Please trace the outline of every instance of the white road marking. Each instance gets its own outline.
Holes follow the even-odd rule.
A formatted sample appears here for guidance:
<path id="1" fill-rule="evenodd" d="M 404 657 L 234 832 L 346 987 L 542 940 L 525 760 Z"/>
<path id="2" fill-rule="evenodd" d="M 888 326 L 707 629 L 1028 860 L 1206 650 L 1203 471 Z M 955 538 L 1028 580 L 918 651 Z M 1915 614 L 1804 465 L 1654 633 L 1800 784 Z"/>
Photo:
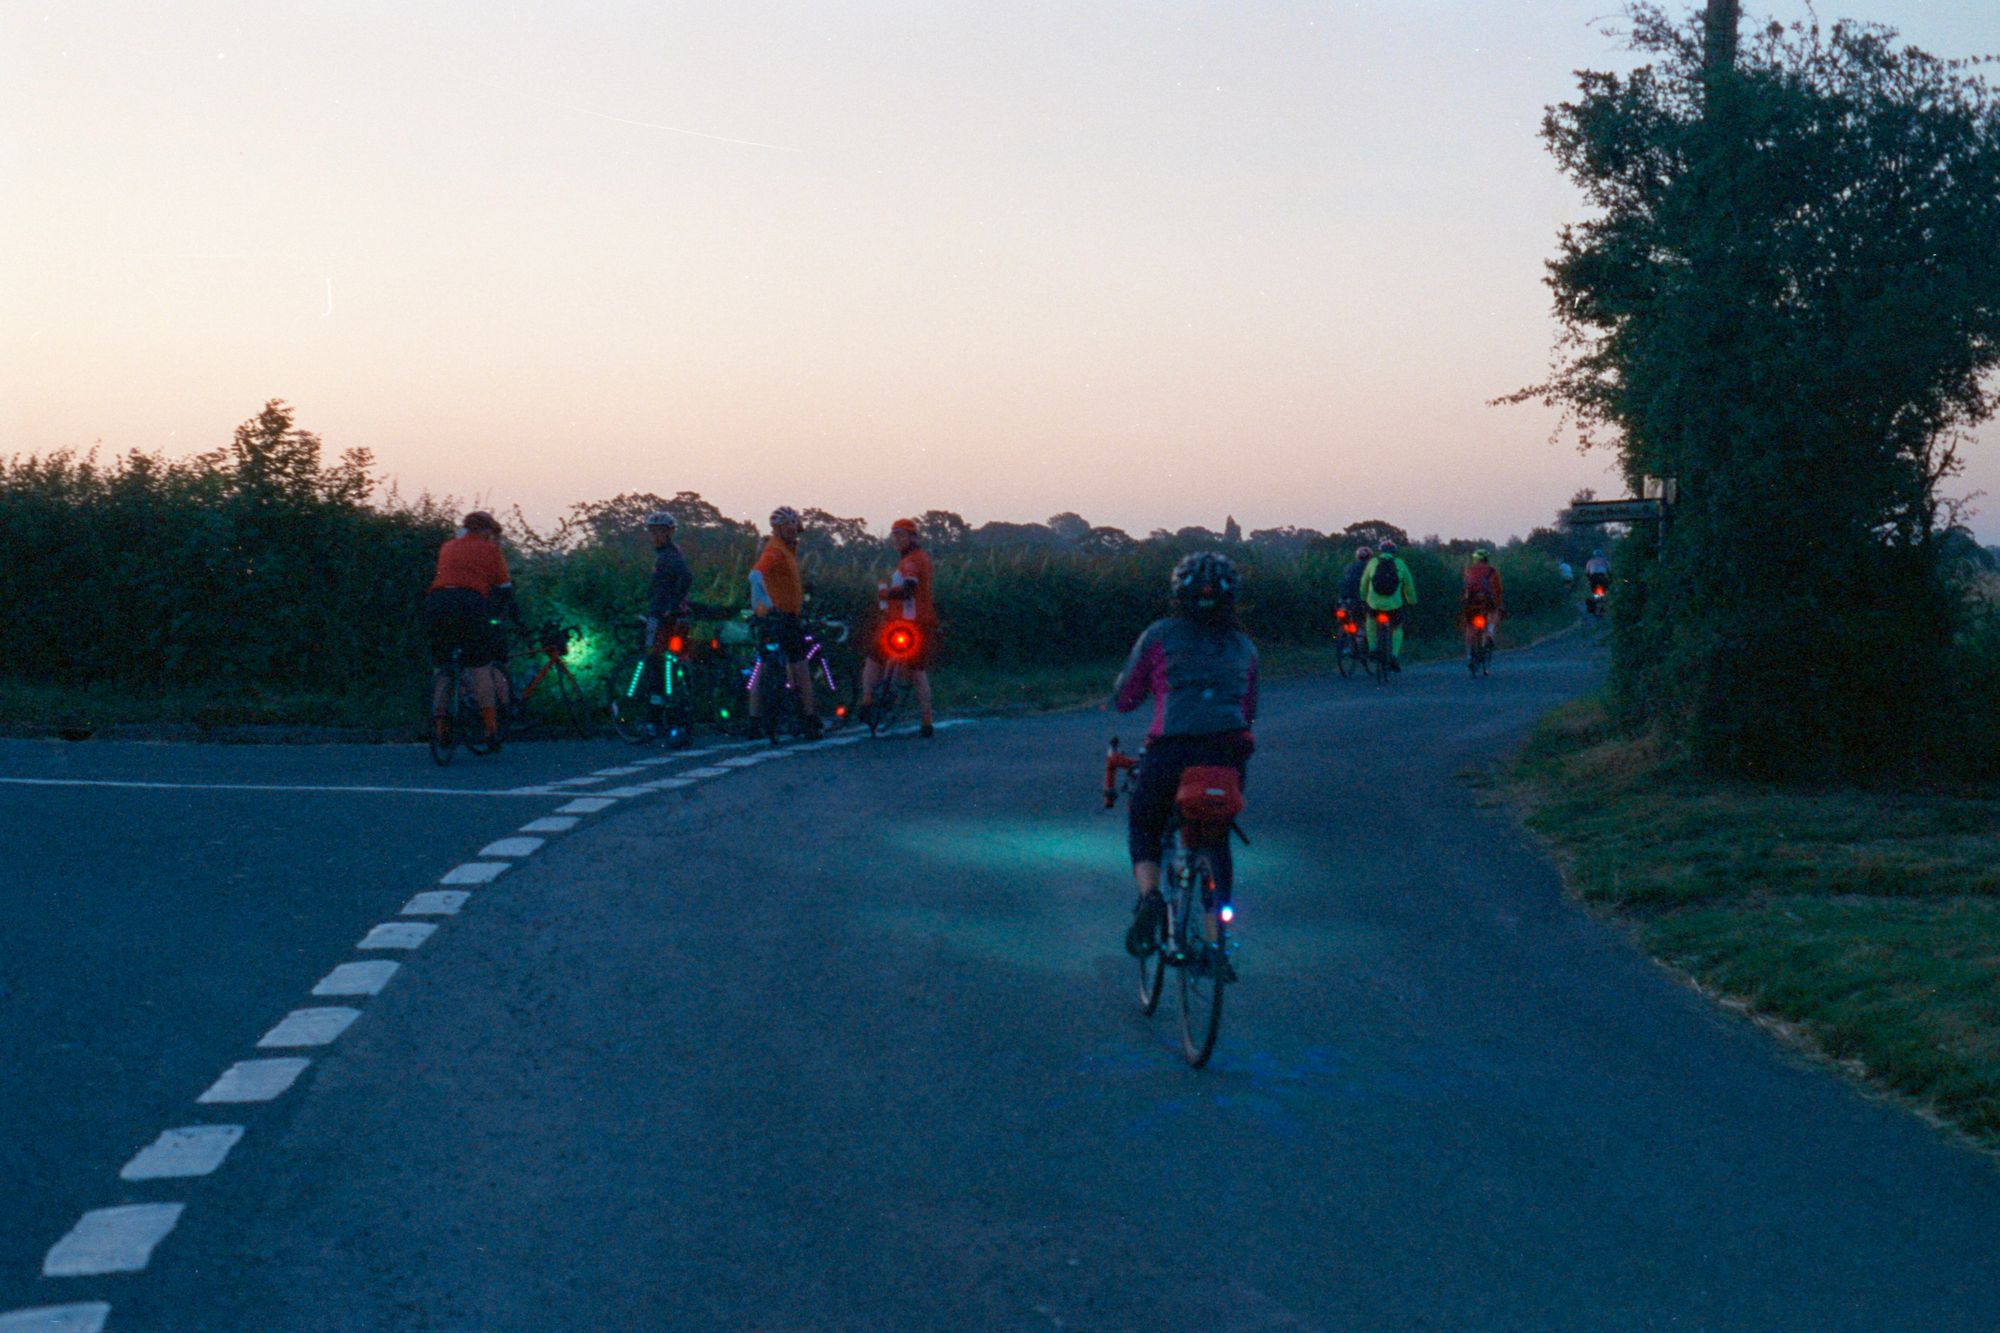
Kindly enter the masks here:
<path id="1" fill-rule="evenodd" d="M 602 798 L 579 798 L 557 808 L 557 814 L 590 814 L 597 813 L 615 804 L 615 800 Z"/>
<path id="2" fill-rule="evenodd" d="M 0 784 L 33 786 L 104 788 L 173 791 L 222 791 L 438 795 L 468 797 L 508 797 L 546 795 L 539 789 L 518 788 L 502 789 L 442 788 L 396 786 L 220 783 L 193 783 L 6 777 L 0 777 Z"/>
<path id="3" fill-rule="evenodd" d="M 546 834 L 566 832 L 576 827 L 580 820 L 569 816 L 550 816 L 537 819 L 523 826 L 518 832 L 526 834 Z"/>
<path id="4" fill-rule="evenodd" d="M 458 890 L 442 890 L 417 893 L 401 910 L 401 915 L 410 916 L 439 915 L 456 915 L 471 896 L 469 892 Z"/>
<path id="5" fill-rule="evenodd" d="M 646 767 L 663 765 L 675 762 L 680 756 L 662 756 L 640 759 L 634 762 L 638 767 Z"/>
<path id="6" fill-rule="evenodd" d="M 479 857 L 515 858 L 529 856 L 545 845 L 545 840 L 538 837 L 516 837 L 502 838 L 479 851 Z"/>
<path id="7" fill-rule="evenodd" d="M 421 946 L 437 930 L 434 924 L 418 922 L 390 922 L 375 926 L 357 945 L 357 949 L 390 949 L 409 950 Z"/>
<path id="8" fill-rule="evenodd" d="M 112 1307 L 106 1302 L 86 1302 L 59 1306 L 38 1307 L 0 1314 L 0 1333 L 100 1333 Z"/>
<path id="9" fill-rule="evenodd" d="M 293 1010 L 257 1042 L 258 1049 L 295 1048 L 328 1045 L 338 1038 L 359 1015 L 359 1010 L 346 1007 L 325 1007 Z"/>
<path id="10" fill-rule="evenodd" d="M 340 964 L 314 987 L 311 994 L 321 997 L 368 996 L 377 995 L 400 968 L 401 964 L 384 959 Z"/>
<path id="11" fill-rule="evenodd" d="M 717 767 L 725 770 L 745 767 L 761 763 L 767 758 L 767 754 L 752 754 L 717 761 Z"/>
<path id="12" fill-rule="evenodd" d="M 545 785 L 551 788 L 563 788 L 600 785 L 605 779 L 594 775 L 560 780 Z"/>
<path id="13" fill-rule="evenodd" d="M 311 1063 L 307 1058 L 283 1057 L 242 1061 L 233 1065 L 206 1091 L 196 1100 L 203 1104 L 236 1103 L 269 1101 L 284 1093 Z"/>
<path id="14" fill-rule="evenodd" d="M 593 775 L 599 777 L 619 777 L 628 776 L 641 772 L 641 766 L 631 765 L 602 769 L 593 771 Z"/>
<path id="15" fill-rule="evenodd" d="M 205 1176 L 219 1168 L 232 1148 L 245 1134 L 245 1126 L 217 1124 L 190 1126 L 163 1131 L 153 1143 L 136 1154 L 119 1172 L 120 1178 L 127 1181 Z"/>
<path id="16" fill-rule="evenodd" d="M 713 778 L 727 775 L 731 770 L 719 767 L 705 767 L 686 771 L 683 776 L 695 779 Z"/>
<path id="17" fill-rule="evenodd" d="M 449 885 L 488 884 L 510 869 L 510 863 L 502 861 L 485 862 L 468 862 L 453 868 L 440 879 L 439 883 Z"/>
<path id="18" fill-rule="evenodd" d="M 186 1205 L 179 1203 L 151 1203 L 99 1209 L 87 1213 L 48 1253 L 42 1269 L 43 1276 L 55 1277 L 143 1271 L 155 1246 L 172 1231 Z"/>
<path id="19" fill-rule="evenodd" d="M 655 791 L 676 789 L 696 785 L 696 780 L 688 777 L 676 777 L 645 784 L 646 789 Z"/>
<path id="20" fill-rule="evenodd" d="M 626 786 L 605 790 L 603 796 L 613 798 L 626 799 L 648 795 L 651 789 L 645 786 Z"/>

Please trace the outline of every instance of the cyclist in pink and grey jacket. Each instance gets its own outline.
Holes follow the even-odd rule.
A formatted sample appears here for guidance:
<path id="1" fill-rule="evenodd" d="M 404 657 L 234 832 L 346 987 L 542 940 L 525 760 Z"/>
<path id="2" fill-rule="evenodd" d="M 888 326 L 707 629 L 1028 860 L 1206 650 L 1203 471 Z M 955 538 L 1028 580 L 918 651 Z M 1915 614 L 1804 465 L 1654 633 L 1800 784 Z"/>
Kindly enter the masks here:
<path id="1" fill-rule="evenodd" d="M 1153 718 L 1129 809 L 1128 842 L 1138 896 L 1126 948 L 1141 957 L 1152 949 L 1165 903 L 1159 893 L 1161 841 L 1173 813 L 1175 795 L 1184 769 L 1197 766 L 1230 767 L 1242 774 L 1254 746 L 1251 731 L 1257 705 L 1258 654 L 1234 613 L 1238 574 L 1232 562 L 1217 552 L 1200 552 L 1183 558 L 1172 573 L 1175 614 L 1155 622 L 1140 636 L 1116 685 L 1114 706 L 1128 713 L 1153 700 Z M 1215 868 L 1222 902 L 1228 902 L 1233 875 L 1226 838 L 1215 851 Z"/>

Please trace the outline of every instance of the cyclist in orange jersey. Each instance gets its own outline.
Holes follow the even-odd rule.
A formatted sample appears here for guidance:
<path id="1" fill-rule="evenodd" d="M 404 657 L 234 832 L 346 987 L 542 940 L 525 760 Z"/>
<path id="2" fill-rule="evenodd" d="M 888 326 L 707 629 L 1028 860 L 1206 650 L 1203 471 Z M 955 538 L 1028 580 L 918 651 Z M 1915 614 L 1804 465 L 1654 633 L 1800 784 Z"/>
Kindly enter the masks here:
<path id="1" fill-rule="evenodd" d="M 910 656 L 902 660 L 920 710 L 920 738 L 934 736 L 932 694 L 928 671 L 934 659 L 938 622 L 933 596 L 934 573 L 931 558 L 920 543 L 917 523 L 904 517 L 891 524 L 890 539 L 900 559 L 888 579 L 878 586 L 878 607 L 883 622 L 870 642 L 862 676 L 861 715 L 865 720 L 874 706 L 874 694 L 889 666 L 882 640 L 890 625 L 901 620 L 914 628 L 917 642 Z"/>
<path id="2" fill-rule="evenodd" d="M 787 674 L 801 710 L 806 737 L 817 740 L 823 731 L 817 714 L 803 628 L 803 587 L 796 553 L 802 529 L 800 514 L 789 506 L 781 506 L 770 515 L 771 534 L 749 574 L 752 613 L 779 643 L 787 661 Z M 752 717 L 759 716 L 759 701 L 753 693 L 749 704 Z"/>

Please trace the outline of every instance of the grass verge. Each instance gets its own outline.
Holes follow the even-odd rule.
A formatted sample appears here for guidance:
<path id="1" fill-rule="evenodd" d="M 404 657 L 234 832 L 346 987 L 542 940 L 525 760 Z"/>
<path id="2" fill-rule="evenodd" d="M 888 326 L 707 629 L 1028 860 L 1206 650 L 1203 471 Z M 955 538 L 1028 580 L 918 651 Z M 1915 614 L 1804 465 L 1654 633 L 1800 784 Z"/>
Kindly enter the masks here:
<path id="1" fill-rule="evenodd" d="M 1581 701 L 1550 714 L 1508 770 L 1508 786 L 1532 828 L 1552 842 L 1581 899 L 1627 923 L 1643 947 L 1708 990 L 1872 1082 L 1898 1092 L 1992 1146 L 2000 1146 L 2000 858 L 1994 854 L 2000 795 L 1772 788 L 1699 776 L 1650 739 L 1616 735 L 1598 701 Z"/>

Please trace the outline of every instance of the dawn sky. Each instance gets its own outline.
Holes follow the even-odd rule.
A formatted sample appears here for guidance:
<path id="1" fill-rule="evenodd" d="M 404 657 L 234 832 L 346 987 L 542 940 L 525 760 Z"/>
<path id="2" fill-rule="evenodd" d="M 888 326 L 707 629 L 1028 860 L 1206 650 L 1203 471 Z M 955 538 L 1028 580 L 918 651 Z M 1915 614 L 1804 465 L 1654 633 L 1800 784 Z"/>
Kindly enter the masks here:
<path id="1" fill-rule="evenodd" d="M 1608 459 L 1549 442 L 1550 415 L 1486 401 L 1542 377 L 1554 335 L 1541 265 L 1578 204 L 1536 137 L 1543 108 L 1573 91 L 1572 69 L 1630 63 L 1601 25 L 1618 0 L 1143 3 L 1024 2 L 444 5 L 348 3 L 10 4 L 0 9 L 0 345 L 0 449 L 12 454 L 91 445 L 182 454 L 218 446 L 269 397 L 286 398 L 332 450 L 366 446 L 399 484 L 550 517 L 572 502 L 633 490 L 696 490 L 742 518 L 788 502 L 872 520 L 937 506 L 978 521 L 1074 511 L 1136 531 L 1198 523 L 1326 528 L 1380 516 L 1420 533 L 1505 537 L 1545 522 L 1578 486 L 1612 490 Z M 2000 52 L 2000 8 L 1983 0 L 1855 0 L 1820 15 L 1881 20 L 1941 56 Z M 2000 429 L 1986 428 L 1958 488 L 1991 493 L 1972 525 L 2000 542 Z M 1803 3 L 1754 3 L 1747 22 L 1803 15 Z"/>

